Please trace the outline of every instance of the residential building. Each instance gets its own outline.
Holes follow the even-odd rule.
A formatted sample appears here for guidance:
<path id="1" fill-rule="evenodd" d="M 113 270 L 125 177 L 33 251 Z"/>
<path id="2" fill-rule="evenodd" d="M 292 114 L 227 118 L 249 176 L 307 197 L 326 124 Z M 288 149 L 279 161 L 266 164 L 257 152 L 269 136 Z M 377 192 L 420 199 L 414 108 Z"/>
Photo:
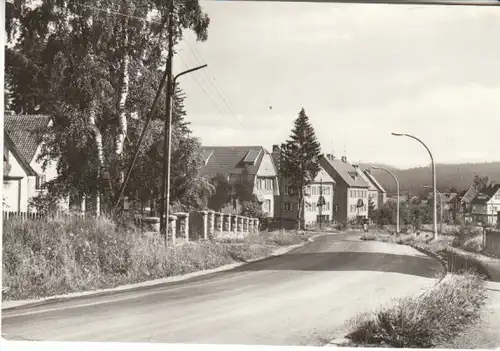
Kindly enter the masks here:
<path id="1" fill-rule="evenodd" d="M 334 203 L 336 206 L 335 220 L 339 222 L 344 223 L 357 219 L 368 218 L 368 202 L 369 184 L 360 175 L 359 168 L 350 164 L 345 156 L 340 159 L 335 158 L 332 154 L 328 154 L 320 160 L 320 165 L 324 168 L 327 173 L 331 175 L 335 182 L 336 186 L 334 197 Z"/>
<path id="2" fill-rule="evenodd" d="M 30 200 L 31 199 L 41 193 L 43 184 L 57 177 L 56 161 L 49 162 L 45 170 L 41 167 L 43 162 L 38 160 L 42 146 L 41 133 L 43 129 L 51 126 L 52 122 L 50 116 L 40 115 L 22 115 L 6 112 L 4 115 L 4 164 L 3 187 L 3 197 L 4 211 L 21 212 L 32 212 L 36 209 L 29 206 Z M 63 201 L 60 206 L 67 207 L 67 202 Z"/>
<path id="3" fill-rule="evenodd" d="M 466 222 L 470 222 L 472 221 L 471 214 L 472 210 L 471 203 L 472 201 L 476 196 L 479 192 L 479 188 L 478 190 L 474 185 L 471 185 L 463 195 L 460 199 L 460 211 L 463 215 L 464 218 Z"/>
<path id="4" fill-rule="evenodd" d="M 261 205 L 266 217 L 274 217 L 274 202 L 275 196 L 279 194 L 277 171 L 270 153 L 261 146 L 204 146 L 203 150 L 204 166 L 201 170 L 201 175 L 211 179 L 219 175 L 225 176 L 230 184 L 248 187 L 248 192 L 256 197 Z M 233 193 L 233 207 L 237 208 L 242 200 L 241 195 L 238 199 Z"/>
<path id="5" fill-rule="evenodd" d="M 320 170 L 311 184 L 305 187 L 304 192 L 304 208 L 301 214 L 301 221 L 307 226 L 315 225 L 320 222 L 325 223 L 332 222 L 334 217 L 334 204 L 335 182 L 331 175 L 320 165 Z M 297 220 L 298 208 L 298 196 L 294 192 L 289 179 L 280 179 L 281 188 L 279 194 L 275 200 L 275 217 L 293 220 Z M 273 161 L 279 170 L 280 165 L 280 150 L 278 145 L 273 145 Z M 323 200 L 319 199 L 323 196 Z"/>
<path id="6" fill-rule="evenodd" d="M 357 166 L 354 166 L 358 173 L 369 186 L 368 191 L 368 199 L 373 201 L 374 209 L 380 209 L 387 200 L 387 192 L 377 180 L 371 172 L 370 169 L 362 170 Z"/>
<path id="7" fill-rule="evenodd" d="M 478 225 L 484 225 L 486 224 L 496 226 L 498 221 L 498 217 L 500 214 L 500 184 L 491 183 L 493 184 L 485 187 L 479 191 L 470 203 L 471 209 L 470 215 L 473 224 Z"/>

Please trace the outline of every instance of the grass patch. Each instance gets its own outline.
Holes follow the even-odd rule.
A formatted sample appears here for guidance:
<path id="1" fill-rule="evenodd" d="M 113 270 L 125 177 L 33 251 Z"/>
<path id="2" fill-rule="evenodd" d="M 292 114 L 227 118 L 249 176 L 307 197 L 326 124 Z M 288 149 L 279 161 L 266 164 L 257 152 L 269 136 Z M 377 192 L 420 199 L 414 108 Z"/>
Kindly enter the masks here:
<path id="1" fill-rule="evenodd" d="M 466 273 L 461 275 L 453 275 L 443 281 L 432 290 L 415 298 L 407 298 L 396 300 L 393 306 L 379 310 L 378 312 L 360 315 L 351 322 L 350 332 L 347 336 L 354 344 L 369 346 L 383 346 L 403 348 L 431 348 L 450 341 L 480 318 L 480 309 L 484 304 L 487 297 L 483 279 L 478 275 L 471 273 Z"/>
<path id="2" fill-rule="evenodd" d="M 180 245 L 175 248 L 165 246 L 163 239 L 158 235 L 149 235 L 131 227 L 118 226 L 110 220 L 103 217 L 95 218 L 72 218 L 44 220 L 28 220 L 10 219 L 4 222 L 3 233 L 3 287 L 10 287 L 3 295 L 3 300 L 30 299 L 75 292 L 114 287 L 120 285 L 173 276 L 218 267 L 222 265 L 254 259 L 268 255 L 278 246 L 300 243 L 307 239 L 307 235 L 292 232 L 255 235 L 242 239 L 231 239 L 224 241 L 192 242 Z"/>

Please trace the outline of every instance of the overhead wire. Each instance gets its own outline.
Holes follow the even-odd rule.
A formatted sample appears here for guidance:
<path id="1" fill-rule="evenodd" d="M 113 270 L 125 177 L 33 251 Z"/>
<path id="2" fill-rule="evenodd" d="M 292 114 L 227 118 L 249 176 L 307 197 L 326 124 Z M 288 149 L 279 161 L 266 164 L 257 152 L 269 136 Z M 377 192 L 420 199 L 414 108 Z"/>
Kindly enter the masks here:
<path id="1" fill-rule="evenodd" d="M 85 4 L 78 2 L 73 2 L 73 4 L 105 13 L 139 20 L 150 23 L 161 24 L 161 22 L 146 18 L 122 13 L 120 12 L 102 8 L 95 6 Z M 245 127 L 232 108 L 227 99 L 224 95 L 222 91 L 218 87 L 215 82 L 215 78 L 207 75 L 205 71 L 204 72 L 206 77 L 211 85 L 219 96 L 222 101 L 228 110 L 238 122 L 242 127 Z M 199 81 L 192 75 L 191 75 L 200 88 L 220 114 L 224 117 L 226 116 L 214 102 L 210 95 Z M 199 61 L 201 55 L 196 55 L 192 49 L 187 41 L 183 38 L 184 42 L 186 43 L 188 48 L 191 52 L 195 58 L 195 60 Z M 178 52 L 177 54 L 186 67 L 187 69 L 188 67 L 186 62 Z"/>

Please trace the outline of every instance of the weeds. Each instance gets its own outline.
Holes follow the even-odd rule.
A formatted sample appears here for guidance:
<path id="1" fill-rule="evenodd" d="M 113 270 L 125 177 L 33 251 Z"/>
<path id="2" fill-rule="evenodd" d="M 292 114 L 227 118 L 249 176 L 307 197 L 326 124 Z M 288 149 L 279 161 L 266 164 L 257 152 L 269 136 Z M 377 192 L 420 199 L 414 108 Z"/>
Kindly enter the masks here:
<path id="1" fill-rule="evenodd" d="M 212 268 L 231 263 L 245 261 L 269 255 L 277 246 L 303 242 L 305 236 L 292 233 L 255 235 L 242 239 L 186 243 L 175 248 L 167 247 L 160 236 L 146 234 L 131 226 L 118 225 L 106 218 L 72 218 L 41 220 L 30 220 L 10 219 L 4 222 L 3 237 L 3 285 L 10 288 L 3 295 L 4 300 L 36 298 L 74 292 L 113 287 L 118 285 L 138 282 L 177 275 Z"/>
<path id="2" fill-rule="evenodd" d="M 472 273 L 467 272 L 462 275 L 453 275 L 443 281 L 434 289 L 415 298 L 407 298 L 396 300 L 395 305 L 370 314 L 365 314 L 354 319 L 351 323 L 350 332 L 347 337 L 355 343 L 365 345 L 384 345 L 401 348 L 409 347 L 418 348 L 431 348 L 449 341 L 470 325 L 477 321 L 480 317 L 480 309 L 486 300 L 486 292 L 482 278 Z"/>

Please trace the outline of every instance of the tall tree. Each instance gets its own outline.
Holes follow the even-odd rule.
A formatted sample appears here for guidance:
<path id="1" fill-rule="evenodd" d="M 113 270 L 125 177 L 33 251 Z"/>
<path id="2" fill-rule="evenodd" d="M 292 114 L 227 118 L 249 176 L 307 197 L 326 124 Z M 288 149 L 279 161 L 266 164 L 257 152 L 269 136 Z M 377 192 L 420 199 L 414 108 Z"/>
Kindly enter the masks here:
<path id="1" fill-rule="evenodd" d="M 489 181 L 489 180 L 488 176 L 481 177 L 478 175 L 476 175 L 473 180 L 473 185 L 477 192 L 478 191 L 479 191 L 488 185 Z"/>
<path id="2" fill-rule="evenodd" d="M 368 218 L 375 222 L 376 219 L 376 212 L 375 205 L 374 201 L 372 197 L 369 197 L 368 202 Z"/>
<path id="3" fill-rule="evenodd" d="M 118 184 L 127 165 L 127 153 L 131 153 L 136 145 L 129 142 L 134 133 L 132 124 L 140 124 L 145 119 L 160 81 L 161 71 L 165 61 L 167 22 L 169 10 L 167 1 L 157 0 L 91 0 L 83 2 L 75 2 L 64 0 L 46 0 L 42 2 L 34 1 L 15 1 L 7 6 L 7 32 L 11 46 L 6 49 L 6 78 L 10 87 L 11 108 L 17 112 L 50 114 L 54 120 L 54 125 L 47 134 L 41 157 L 56 160 L 59 173 L 57 190 L 66 193 L 73 191 L 88 195 L 96 192 L 99 187 L 99 178 L 103 167 L 108 168 Z M 175 43 L 182 39 L 183 31 L 187 29 L 195 31 L 198 40 L 206 40 L 209 20 L 197 0 L 175 1 Z M 164 106 L 160 106 L 153 112 L 155 120 L 162 121 L 165 114 Z M 178 133 L 186 133 L 186 125 L 176 123 Z"/>
<path id="4" fill-rule="evenodd" d="M 320 170 L 319 160 L 321 155 L 321 149 L 320 144 L 317 140 L 314 129 L 303 107 L 294 123 L 291 135 L 284 145 L 282 167 L 279 167 L 283 177 L 287 178 L 291 187 L 298 198 L 298 203 L 297 218 L 299 225 L 299 230 L 301 227 L 301 221 L 304 205 L 304 188 L 312 183 Z"/>

